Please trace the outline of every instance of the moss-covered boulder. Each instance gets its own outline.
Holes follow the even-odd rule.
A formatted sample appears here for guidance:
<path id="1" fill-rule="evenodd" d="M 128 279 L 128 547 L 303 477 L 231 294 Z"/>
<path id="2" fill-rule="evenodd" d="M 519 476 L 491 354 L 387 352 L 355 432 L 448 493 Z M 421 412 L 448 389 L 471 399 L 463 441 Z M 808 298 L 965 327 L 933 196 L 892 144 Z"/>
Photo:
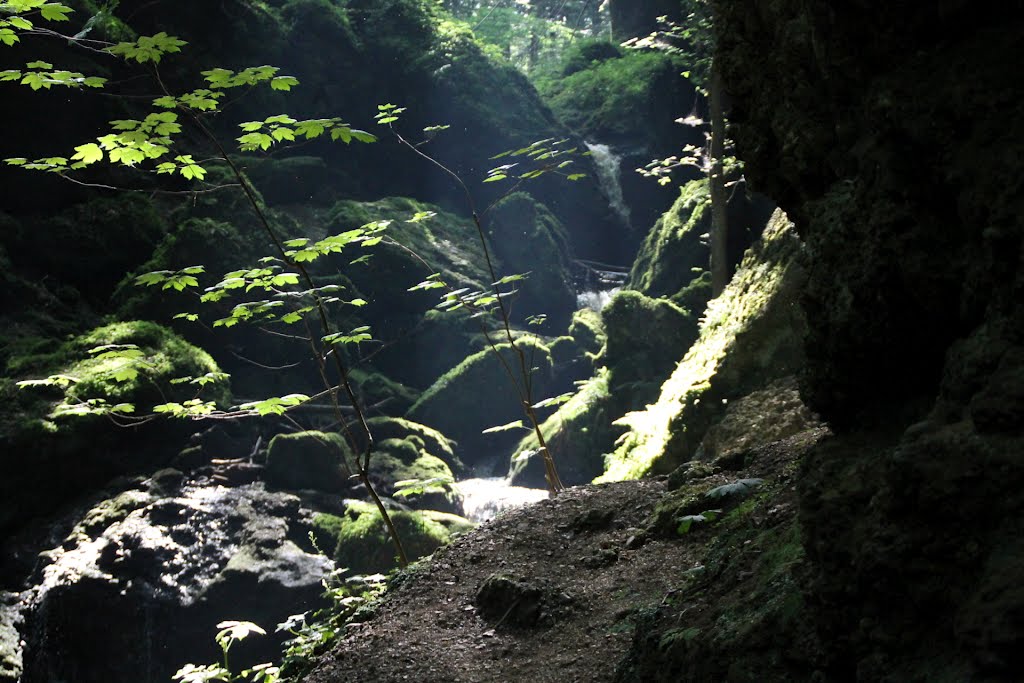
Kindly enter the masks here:
<path id="1" fill-rule="evenodd" d="M 97 198 L 39 218 L 27 217 L 17 224 L 19 228 L 3 237 L 11 258 L 20 269 L 39 275 L 49 275 L 77 289 L 93 305 L 103 305 L 120 280 L 139 263 L 145 260 L 162 238 L 167 229 L 165 222 L 153 201 L 144 196 L 128 193 L 116 196 Z"/>
<path id="2" fill-rule="evenodd" d="M 275 435 L 268 445 L 265 475 L 266 482 L 276 488 L 291 490 L 311 489 L 325 492 L 338 493 L 350 488 L 348 463 L 351 457 L 351 450 L 340 434 L 315 431 L 305 431 L 296 433 Z"/>
<path id="3" fill-rule="evenodd" d="M 647 235 L 633 264 L 626 286 L 652 297 L 671 297 L 679 292 L 708 268 L 710 252 L 703 236 L 710 228 L 710 195 L 706 178 L 692 181 L 680 187 L 680 194 L 671 208 L 657 222 Z"/>
<path id="4" fill-rule="evenodd" d="M 518 381 L 519 357 L 507 344 L 498 345 L 504 364 L 490 348 L 470 356 L 440 378 L 421 397 L 407 414 L 408 418 L 434 427 L 455 441 L 456 454 L 469 466 L 504 467 L 498 462 L 504 458 L 521 435 L 512 430 L 483 434 L 484 430 L 524 418 L 519 394 L 505 370 L 505 363 L 514 370 Z M 532 369 L 532 398 L 536 403 L 561 389 L 553 385 L 553 364 L 548 347 L 533 337 L 522 337 L 515 342 Z"/>
<path id="5" fill-rule="evenodd" d="M 660 217 L 646 236 L 631 269 L 626 287 L 653 297 L 666 297 L 694 313 L 701 314 L 711 296 L 709 265 L 710 253 L 707 236 L 711 229 L 711 212 L 710 195 L 706 178 L 699 178 L 681 186 L 679 195 L 670 209 Z M 727 251 L 731 271 L 738 265 L 746 251 L 761 233 L 773 209 L 771 203 L 762 196 L 747 193 L 742 182 L 731 195 L 727 207 L 728 234 Z"/>
<path id="6" fill-rule="evenodd" d="M 607 340 L 604 352 L 599 360 L 609 368 L 610 390 L 620 396 L 626 405 L 639 407 L 656 396 L 658 388 L 697 338 L 698 326 L 695 316 L 666 300 L 653 299 L 634 291 L 625 290 L 615 295 L 601 313 Z"/>
<path id="7" fill-rule="evenodd" d="M 156 404 L 191 399 L 197 392 L 193 379 L 206 378 L 203 398 L 223 405 L 228 399 L 227 380 L 209 354 L 185 341 L 165 327 L 148 321 L 124 321 L 100 327 L 50 349 L 37 349 L 37 353 L 11 357 L 8 361 L 6 372 L 20 378 L 47 376 L 56 378 L 39 386 L 44 390 L 65 386 L 60 400 L 53 404 L 52 415 L 81 414 L 77 409 L 84 402 L 99 400 L 111 404 L 132 404 L 138 412 L 148 411 Z"/>
<path id="8" fill-rule="evenodd" d="M 623 430 L 613 426 L 611 422 L 622 414 L 615 412 L 615 402 L 609 394 L 607 369 L 601 369 L 597 375 L 585 383 L 573 397 L 542 423 L 541 430 L 556 464 L 560 478 L 565 485 L 575 485 L 588 483 L 604 472 L 604 454 L 613 451 L 615 435 Z M 537 488 L 546 487 L 544 464 L 540 454 L 536 435 L 531 432 L 516 445 L 509 469 L 509 479 L 513 485 Z"/>
<path id="9" fill-rule="evenodd" d="M 371 406 L 376 410 L 385 410 L 392 413 L 403 414 L 415 401 L 419 397 L 419 392 L 380 373 L 360 368 L 353 368 L 350 372 L 350 378 L 354 388 L 362 399 L 364 406 Z"/>
<path id="10" fill-rule="evenodd" d="M 452 471 L 444 461 L 428 452 L 422 439 L 413 434 L 403 439 L 389 438 L 378 442 L 370 461 L 370 476 L 379 494 L 399 498 L 418 509 L 429 509 L 462 515 L 462 495 L 454 485 L 454 477 Z"/>
<path id="11" fill-rule="evenodd" d="M 600 314 L 588 308 L 578 310 L 574 314 L 569 329 L 568 334 L 581 349 L 588 354 L 595 355 L 600 353 L 607 339 Z"/>
<path id="12" fill-rule="evenodd" d="M 367 423 L 374 437 L 378 441 L 393 439 L 403 440 L 410 439 L 416 442 L 422 451 L 441 460 L 457 475 L 465 473 L 465 467 L 455 454 L 452 443 L 445 435 L 433 428 L 403 418 L 384 416 L 379 416 L 368 419 Z"/>
<path id="13" fill-rule="evenodd" d="M 544 206 L 525 193 L 517 192 L 503 199 L 492 209 L 488 230 L 494 253 L 502 263 L 498 277 L 516 274 L 527 274 L 527 279 L 514 283 L 517 293 L 512 301 L 511 311 L 516 320 L 524 320 L 531 316 L 543 314 L 547 319 L 542 329 L 551 332 L 560 332 L 566 328 L 577 303 L 571 276 L 571 257 L 568 233 L 558 219 Z"/>
<path id="14" fill-rule="evenodd" d="M 40 342 L 25 353 L 11 356 L 0 382 L 0 391 L 7 407 L 0 419 L 0 464 L 8 474 L 0 484 L 0 493 L 7 502 L 0 517 L 0 529 L 12 522 L 50 510 L 70 496 L 78 496 L 87 487 L 100 484 L 117 475 L 153 468 L 173 456 L 188 426 L 180 421 L 156 423 L 145 430 L 122 429 L 93 413 L 107 406 L 135 407 L 134 415 L 147 412 L 160 403 L 190 400 L 197 395 L 198 386 L 187 381 L 174 384 L 170 381 L 187 377 L 212 379 L 199 396 L 225 405 L 230 394 L 213 358 L 163 327 L 149 322 L 121 322 L 98 328 L 59 344 Z M 28 380 L 35 383 L 20 390 L 14 380 Z"/>
<path id="15" fill-rule="evenodd" d="M 337 564 L 355 574 L 383 573 L 397 567 L 396 552 L 380 514 L 373 504 L 349 499 L 344 515 L 339 516 L 322 513 L 314 516 L 313 531 L 321 548 L 331 551 Z M 389 514 L 398 531 L 408 558 L 412 560 L 425 556 L 450 541 L 453 533 L 463 532 L 473 528 L 473 523 L 455 515 L 431 511 L 390 510 Z"/>
<path id="16" fill-rule="evenodd" d="M 658 401 L 645 410 L 629 413 L 619 421 L 630 430 L 608 461 L 608 470 L 601 480 L 608 481 L 641 476 L 653 472 L 667 472 L 692 458 L 710 425 L 721 416 L 727 402 L 766 385 L 771 380 L 794 373 L 803 363 L 802 331 L 806 323 L 795 301 L 805 274 L 801 266 L 802 245 L 785 215 L 777 210 L 760 240 L 747 254 L 739 271 L 720 297 L 711 302 L 700 330 L 700 337 L 662 386 Z"/>

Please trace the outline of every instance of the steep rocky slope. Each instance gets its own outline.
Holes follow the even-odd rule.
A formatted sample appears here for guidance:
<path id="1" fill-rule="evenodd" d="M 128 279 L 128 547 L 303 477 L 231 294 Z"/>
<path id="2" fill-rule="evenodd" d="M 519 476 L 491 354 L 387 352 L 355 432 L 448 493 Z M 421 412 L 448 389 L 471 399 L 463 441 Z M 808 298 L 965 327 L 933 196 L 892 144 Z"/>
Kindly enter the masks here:
<path id="1" fill-rule="evenodd" d="M 736 135 L 752 182 L 788 210 L 810 253 L 807 287 L 802 300 L 809 327 L 804 396 L 840 432 L 806 456 L 800 480 L 801 521 L 814 571 L 806 588 L 813 617 L 826 645 L 825 672 L 838 680 L 1008 680 L 1019 676 L 1024 606 L 1019 588 L 1024 557 L 1021 538 L 1024 404 L 1024 234 L 1021 165 L 1024 88 L 1007 61 L 1024 25 L 996 10 L 958 1 L 922 7 L 844 3 L 824 5 L 779 0 L 770 2 L 718 2 L 720 59 L 733 100 Z"/>

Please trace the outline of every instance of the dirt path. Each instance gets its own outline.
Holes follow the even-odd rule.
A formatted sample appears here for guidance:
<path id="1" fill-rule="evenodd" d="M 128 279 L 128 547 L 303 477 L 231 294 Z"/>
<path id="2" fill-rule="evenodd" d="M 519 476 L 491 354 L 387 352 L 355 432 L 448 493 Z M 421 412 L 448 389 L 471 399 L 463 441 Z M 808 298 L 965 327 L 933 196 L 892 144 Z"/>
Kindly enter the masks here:
<path id="1" fill-rule="evenodd" d="M 642 543 L 639 529 L 664 490 L 662 481 L 648 481 L 575 488 L 556 498 L 505 514 L 438 552 L 430 564 L 392 592 L 371 621 L 355 626 L 306 680 L 315 683 L 414 681 L 420 683 L 507 681 L 555 682 L 612 680 L 615 666 L 629 646 L 632 631 L 629 619 L 637 605 L 657 604 L 693 563 L 690 544 L 650 539 Z M 488 583 L 490 590 L 478 601 L 477 594 L 490 576 L 503 577 Z"/>

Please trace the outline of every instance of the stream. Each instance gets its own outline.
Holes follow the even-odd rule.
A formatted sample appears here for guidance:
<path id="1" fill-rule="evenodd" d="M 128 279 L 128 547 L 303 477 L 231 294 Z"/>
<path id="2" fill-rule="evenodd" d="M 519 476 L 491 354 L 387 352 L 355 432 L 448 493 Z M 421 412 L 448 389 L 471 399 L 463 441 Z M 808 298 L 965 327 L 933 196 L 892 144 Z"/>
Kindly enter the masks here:
<path id="1" fill-rule="evenodd" d="M 514 486 L 504 477 L 488 477 L 486 478 L 476 478 L 459 481 L 456 485 L 463 494 L 465 517 L 474 522 L 481 523 L 490 520 L 501 511 L 518 507 L 548 498 L 548 491 L 544 489 L 536 489 Z"/>

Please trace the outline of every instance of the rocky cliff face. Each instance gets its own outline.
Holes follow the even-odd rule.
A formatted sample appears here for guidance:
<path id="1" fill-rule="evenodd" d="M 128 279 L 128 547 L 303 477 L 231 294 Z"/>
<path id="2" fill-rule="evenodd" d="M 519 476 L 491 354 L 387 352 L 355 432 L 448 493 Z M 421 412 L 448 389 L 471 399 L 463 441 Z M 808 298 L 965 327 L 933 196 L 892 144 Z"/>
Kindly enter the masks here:
<path id="1" fill-rule="evenodd" d="M 752 183 L 786 209 L 807 245 L 810 271 L 802 302 L 809 328 L 804 396 L 839 432 L 805 456 L 800 486 L 804 542 L 816 574 L 807 592 L 826 649 L 822 673 L 837 680 L 1010 680 L 1023 663 L 1014 643 L 1024 625 L 1024 597 L 1018 587 L 1024 556 L 1021 534 L 1024 403 L 1024 200 L 1020 170 L 1024 137 L 1024 92 L 1008 61 L 1024 24 L 959 0 L 923 6 L 751 1 L 717 3 L 721 64 L 733 102 L 734 131 Z"/>

